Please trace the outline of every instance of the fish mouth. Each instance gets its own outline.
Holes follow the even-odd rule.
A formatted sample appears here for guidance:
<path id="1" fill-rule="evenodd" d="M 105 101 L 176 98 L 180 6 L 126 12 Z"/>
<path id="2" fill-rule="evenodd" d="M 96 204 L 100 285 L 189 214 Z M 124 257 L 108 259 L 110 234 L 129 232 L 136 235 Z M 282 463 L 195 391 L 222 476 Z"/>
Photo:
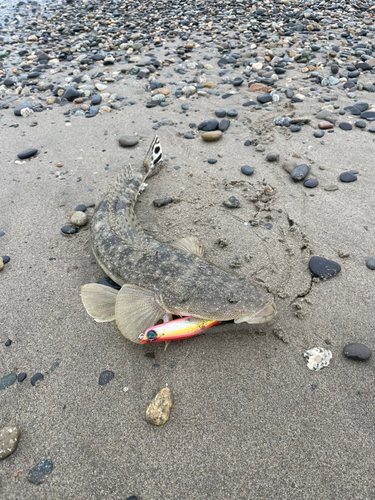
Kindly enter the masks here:
<path id="1" fill-rule="evenodd" d="M 272 302 L 255 314 L 241 317 L 233 322 L 237 324 L 240 323 L 246 322 L 249 324 L 257 324 L 264 323 L 268 322 L 272 320 L 276 317 L 276 308 L 274 303 Z"/>

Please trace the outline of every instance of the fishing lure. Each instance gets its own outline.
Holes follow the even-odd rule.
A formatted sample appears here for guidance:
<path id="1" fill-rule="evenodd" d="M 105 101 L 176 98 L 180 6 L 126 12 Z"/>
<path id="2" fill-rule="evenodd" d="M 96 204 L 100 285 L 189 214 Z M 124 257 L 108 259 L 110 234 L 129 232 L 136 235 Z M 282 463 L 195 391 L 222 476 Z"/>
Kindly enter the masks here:
<path id="1" fill-rule="evenodd" d="M 193 317 L 185 317 L 160 324 L 154 326 L 149 328 L 139 336 L 140 343 L 158 342 L 165 341 L 178 340 L 198 335 L 207 329 L 212 327 L 220 323 L 220 321 L 209 321 Z"/>

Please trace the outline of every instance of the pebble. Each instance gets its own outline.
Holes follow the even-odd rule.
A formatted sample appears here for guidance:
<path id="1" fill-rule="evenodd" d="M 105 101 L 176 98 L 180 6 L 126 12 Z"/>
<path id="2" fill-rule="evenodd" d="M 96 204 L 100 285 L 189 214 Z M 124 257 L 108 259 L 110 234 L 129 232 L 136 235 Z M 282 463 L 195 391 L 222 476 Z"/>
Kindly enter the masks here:
<path id="1" fill-rule="evenodd" d="M 44 378 L 43 374 L 39 373 L 37 373 L 31 377 L 30 381 L 32 386 L 38 385 L 36 384 L 44 380 Z"/>
<path id="2" fill-rule="evenodd" d="M 145 418 L 147 422 L 156 426 L 164 425 L 168 421 L 173 404 L 173 394 L 169 388 L 163 388 L 153 399 L 150 403 L 146 410 Z"/>
<path id="3" fill-rule="evenodd" d="M 131 147 L 136 145 L 140 142 L 139 141 L 138 137 L 132 136 L 123 136 L 119 138 L 119 144 L 123 147 Z"/>
<path id="4" fill-rule="evenodd" d="M 17 154 L 18 158 L 22 159 L 26 159 L 34 156 L 37 154 L 38 150 L 34 148 L 32 148 L 23 151 Z"/>
<path id="5" fill-rule="evenodd" d="M 221 138 L 223 134 L 222 131 L 218 130 L 213 130 L 215 131 L 205 132 L 201 135 L 201 138 L 205 141 L 212 142 L 210 141 L 215 141 Z"/>
<path id="6" fill-rule="evenodd" d="M 318 371 L 325 367 L 329 365 L 332 355 L 331 351 L 327 349 L 319 347 L 318 347 L 307 350 L 303 355 L 307 363 L 308 368 L 313 371 Z"/>
<path id="7" fill-rule="evenodd" d="M 244 146 L 251 146 L 251 141 L 249 140 L 247 140 L 244 142 Z"/>
<path id="8" fill-rule="evenodd" d="M 265 95 L 256 96 L 259 103 L 264 104 L 269 102 L 272 101 L 272 96 L 267 94 Z"/>
<path id="9" fill-rule="evenodd" d="M 18 426 L 10 426 L 0 429 L 0 460 L 5 458 L 15 451 L 18 445 L 19 440 L 20 436 L 20 430 Z"/>
<path id="10" fill-rule="evenodd" d="M 87 208 L 88 207 L 84 204 L 80 204 L 76 206 L 74 210 L 76 211 L 85 212 Z"/>
<path id="11" fill-rule="evenodd" d="M 349 123 L 343 122 L 339 124 L 339 127 L 343 130 L 352 130 L 352 125 Z"/>
<path id="12" fill-rule="evenodd" d="M 371 351 L 369 348 L 362 344 L 356 343 L 352 343 L 345 346 L 343 352 L 346 357 L 357 361 L 364 361 L 368 360 L 371 356 Z"/>
<path id="13" fill-rule="evenodd" d="M 4 262 L 2 257 L 0 257 L 0 271 L 3 270 L 4 266 Z"/>
<path id="14" fill-rule="evenodd" d="M 369 269 L 374 270 L 375 270 L 375 256 L 371 257 L 366 263 L 366 265 Z"/>
<path id="15" fill-rule="evenodd" d="M 322 130 L 317 130 L 319 131 L 315 131 L 314 134 L 315 137 L 320 138 L 324 136 L 325 134 L 326 133 Z"/>
<path id="16" fill-rule="evenodd" d="M 190 133 L 185 133 L 184 136 L 185 139 L 193 139 L 195 138 L 194 135 L 193 135 Z"/>
<path id="17" fill-rule="evenodd" d="M 103 386 L 107 384 L 114 378 L 114 374 L 112 371 L 106 370 L 102 372 L 101 373 L 99 377 L 99 382 L 98 380 L 99 385 Z"/>
<path id="18" fill-rule="evenodd" d="M 287 161 L 282 164 L 282 167 L 286 172 L 291 173 L 296 166 L 295 163 L 288 161 Z"/>
<path id="19" fill-rule="evenodd" d="M 301 164 L 293 169 L 290 174 L 291 178 L 295 181 L 300 181 L 304 179 L 307 175 L 309 171 L 309 167 L 305 164 Z"/>
<path id="20" fill-rule="evenodd" d="M 113 281 L 110 277 L 105 276 L 105 277 L 98 279 L 97 283 L 100 284 L 107 286 L 108 286 L 117 290 L 120 290 L 121 288 L 118 284 Z"/>
<path id="21" fill-rule="evenodd" d="M 12 373 L 10 374 L 9 374 L 0 379 L 0 391 L 14 384 L 17 379 L 17 378 L 16 374 Z"/>
<path id="22" fill-rule="evenodd" d="M 61 228 L 62 233 L 68 235 L 77 233 L 77 228 L 72 225 L 66 225 Z"/>
<path id="23" fill-rule="evenodd" d="M 227 200 L 223 202 L 223 205 L 227 207 L 228 208 L 238 208 L 241 206 L 240 202 L 236 197 L 232 196 Z"/>
<path id="24" fill-rule="evenodd" d="M 62 97 L 62 98 L 66 99 L 71 102 L 75 100 L 73 99 L 79 98 L 81 95 L 81 93 L 77 91 L 74 87 L 70 86 L 68 86 L 65 91 Z"/>
<path id="25" fill-rule="evenodd" d="M 97 107 L 93 106 L 91 106 L 88 112 L 87 111 L 85 115 L 87 119 L 95 116 L 98 114 L 99 110 Z"/>
<path id="26" fill-rule="evenodd" d="M 18 382 L 21 383 L 27 378 L 27 374 L 23 372 L 23 373 L 18 374 L 17 379 Z"/>
<path id="27" fill-rule="evenodd" d="M 216 109 L 215 114 L 218 118 L 224 118 L 226 115 L 226 111 L 224 110 L 217 110 Z"/>
<path id="28" fill-rule="evenodd" d="M 228 110 L 227 113 L 228 116 L 232 118 L 234 118 L 238 116 L 238 112 L 234 110 Z"/>
<path id="29" fill-rule="evenodd" d="M 363 128 L 362 129 L 366 128 L 366 122 L 363 120 L 359 120 L 355 122 L 355 126 L 359 128 Z"/>
<path id="30" fill-rule="evenodd" d="M 219 124 L 219 130 L 223 132 L 227 130 L 229 128 L 230 124 L 230 120 L 226 119 L 222 119 Z"/>
<path id="31" fill-rule="evenodd" d="M 317 179 L 310 179 L 304 182 L 304 186 L 309 188 L 313 188 L 317 187 L 319 183 Z"/>
<path id="32" fill-rule="evenodd" d="M 278 162 L 280 157 L 278 153 L 268 153 L 266 157 L 266 160 L 269 162 Z"/>
<path id="33" fill-rule="evenodd" d="M 321 257 L 315 256 L 310 259 L 309 263 L 309 267 L 311 272 L 315 277 L 324 278 L 329 278 L 337 274 L 341 271 L 341 267 L 338 263 Z"/>
<path id="34" fill-rule="evenodd" d="M 96 94 L 91 97 L 91 103 L 93 106 L 97 106 L 101 104 L 102 100 L 102 97 L 100 95 Z"/>
<path id="35" fill-rule="evenodd" d="M 43 459 L 28 472 L 27 476 L 27 480 L 33 484 L 38 485 L 44 482 L 53 471 L 53 464 L 51 460 L 47 459 Z"/>
<path id="36" fill-rule="evenodd" d="M 334 125 L 330 122 L 326 121 L 322 120 L 324 121 L 319 122 L 319 128 L 325 130 L 325 129 L 329 129 L 333 128 Z"/>
<path id="37" fill-rule="evenodd" d="M 5 255 L 1 256 L 2 259 L 4 264 L 6 264 L 10 261 L 10 257 L 8 256 L 3 256 Z"/>
<path id="38" fill-rule="evenodd" d="M 10 339 L 9 339 L 5 341 L 4 345 L 7 347 L 11 345 L 12 344 L 12 340 Z"/>
<path id="39" fill-rule="evenodd" d="M 218 120 L 214 119 L 210 119 L 212 120 L 205 120 L 198 125 L 198 130 L 207 131 L 214 131 L 218 129 L 219 125 L 219 124 Z"/>
<path id="40" fill-rule="evenodd" d="M 349 172 L 345 172 L 341 174 L 340 175 L 339 177 L 341 181 L 347 183 L 356 181 L 357 179 L 356 175 L 353 174 Z"/>
<path id="41" fill-rule="evenodd" d="M 83 226 L 87 224 L 88 220 L 88 218 L 86 214 L 82 211 L 76 211 L 71 215 L 70 219 L 73 225 L 74 224 L 76 226 Z"/>
<path id="42" fill-rule="evenodd" d="M 297 125 L 295 125 L 291 127 L 290 130 L 292 132 L 299 132 L 301 129 L 301 127 Z"/>
<path id="43" fill-rule="evenodd" d="M 247 165 L 245 165 L 241 167 L 241 172 L 245 175 L 249 176 L 253 174 L 254 172 L 254 168 Z"/>
<path id="44" fill-rule="evenodd" d="M 266 148 L 265 147 L 263 144 L 258 144 L 256 147 L 256 151 L 260 152 L 264 152 Z"/>
<path id="45" fill-rule="evenodd" d="M 159 207 L 165 206 L 169 204 L 173 203 L 173 198 L 167 197 L 169 198 L 157 199 L 153 200 L 153 202 L 154 206 Z"/>
<path id="46" fill-rule="evenodd" d="M 210 164 L 215 164 L 217 163 L 217 159 L 216 159 L 211 158 L 206 161 Z"/>

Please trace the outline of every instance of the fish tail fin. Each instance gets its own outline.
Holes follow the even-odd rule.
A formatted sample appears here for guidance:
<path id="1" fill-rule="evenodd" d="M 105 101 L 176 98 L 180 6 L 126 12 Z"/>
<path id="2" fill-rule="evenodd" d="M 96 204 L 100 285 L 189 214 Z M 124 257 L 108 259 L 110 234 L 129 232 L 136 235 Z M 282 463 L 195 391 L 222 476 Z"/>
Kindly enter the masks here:
<path id="1" fill-rule="evenodd" d="M 115 320 L 115 307 L 118 291 L 111 287 L 95 283 L 90 283 L 81 287 L 81 298 L 84 306 L 88 314 L 98 322 L 109 322 Z"/>
<path id="2" fill-rule="evenodd" d="M 146 156 L 143 162 L 143 165 L 146 170 L 148 176 L 149 176 L 157 164 L 162 161 L 162 150 L 160 142 L 158 136 L 156 135 L 153 140 L 150 146 Z"/>

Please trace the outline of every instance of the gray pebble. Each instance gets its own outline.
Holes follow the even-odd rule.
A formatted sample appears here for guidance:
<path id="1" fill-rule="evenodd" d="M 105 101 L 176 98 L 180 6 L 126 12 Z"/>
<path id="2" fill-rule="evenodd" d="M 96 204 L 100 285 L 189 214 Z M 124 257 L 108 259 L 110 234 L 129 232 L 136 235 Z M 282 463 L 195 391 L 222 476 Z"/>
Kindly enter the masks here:
<path id="1" fill-rule="evenodd" d="M 119 144 L 123 147 L 128 147 L 135 146 L 137 143 L 138 145 L 139 140 L 137 137 L 131 136 L 123 136 L 119 138 Z"/>
<path id="2" fill-rule="evenodd" d="M 371 257 L 367 262 L 366 265 L 369 269 L 374 270 L 375 270 L 375 256 Z"/>

